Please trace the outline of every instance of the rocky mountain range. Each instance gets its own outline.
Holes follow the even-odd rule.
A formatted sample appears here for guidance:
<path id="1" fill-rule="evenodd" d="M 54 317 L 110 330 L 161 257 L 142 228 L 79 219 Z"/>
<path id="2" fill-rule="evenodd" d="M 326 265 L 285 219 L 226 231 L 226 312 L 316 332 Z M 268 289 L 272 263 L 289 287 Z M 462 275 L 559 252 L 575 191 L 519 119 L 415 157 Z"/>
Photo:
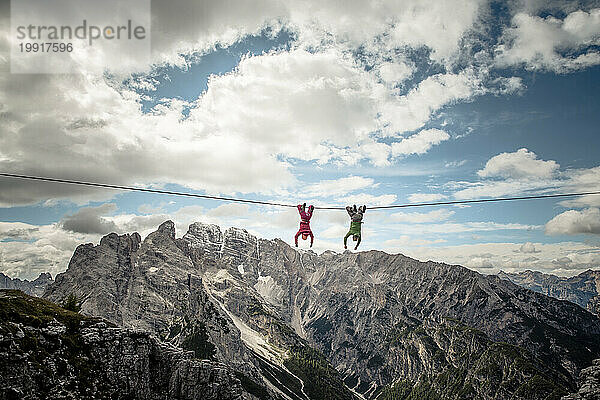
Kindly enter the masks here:
<path id="1" fill-rule="evenodd" d="M 168 220 L 142 241 L 139 234 L 106 235 L 98 245 L 87 244 L 78 246 L 65 273 L 58 275 L 43 296 L 57 302 L 72 293 L 81 299 L 82 314 L 102 317 L 119 327 L 145 332 L 173 346 L 192 351 L 196 359 L 218 363 L 240 382 L 244 397 L 266 399 L 410 399 L 433 398 L 498 399 L 511 398 L 556 399 L 576 390 L 579 373 L 600 356 L 600 319 L 577 305 L 530 291 L 499 277 L 482 275 L 463 267 L 416 260 L 378 251 L 318 254 L 293 248 L 281 240 L 262 240 L 237 227 L 222 231 L 218 226 L 194 223 L 181 238 L 176 238 L 174 224 Z"/>
<path id="2" fill-rule="evenodd" d="M 15 289 L 20 290 L 29 295 L 40 297 L 42 296 L 47 286 L 53 282 L 52 277 L 50 273 L 41 273 L 34 281 L 22 280 L 18 278 L 11 278 L 0 272 L 0 289 Z"/>
<path id="3" fill-rule="evenodd" d="M 600 271 L 591 270 L 591 269 L 572 277 L 560 277 L 550 274 L 546 274 L 536 271 L 529 270 L 518 273 L 506 273 L 501 271 L 498 275 L 502 278 L 509 280 L 521 286 L 540 293 L 563 300 L 567 300 L 579 305 L 584 308 L 597 315 L 600 313 Z"/>

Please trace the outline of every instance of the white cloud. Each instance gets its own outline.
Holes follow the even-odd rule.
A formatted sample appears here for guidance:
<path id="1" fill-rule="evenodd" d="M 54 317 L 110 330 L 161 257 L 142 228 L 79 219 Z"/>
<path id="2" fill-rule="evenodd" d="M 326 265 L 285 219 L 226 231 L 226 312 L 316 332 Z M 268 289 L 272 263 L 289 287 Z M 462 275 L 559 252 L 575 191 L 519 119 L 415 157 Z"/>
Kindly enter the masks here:
<path id="1" fill-rule="evenodd" d="M 329 239 L 338 238 L 343 237 L 346 233 L 348 231 L 348 227 L 345 226 L 340 224 L 335 224 L 337 225 L 333 225 L 326 229 L 321 232 L 319 236 L 322 237 Z"/>
<path id="2" fill-rule="evenodd" d="M 506 230 L 517 230 L 528 231 L 542 228 L 540 226 L 515 223 L 478 222 L 466 222 L 462 223 L 444 222 L 445 223 L 427 224 L 418 224 L 414 225 L 410 224 L 398 224 L 393 227 L 399 231 L 407 233 L 411 235 L 432 234 L 447 234 L 471 232 L 488 232 Z"/>
<path id="3" fill-rule="evenodd" d="M 367 2 L 359 0 L 345 1 L 343 8 L 334 3 L 318 1 L 288 1 L 290 26 L 296 27 L 301 41 L 308 46 L 316 46 L 334 42 L 353 48 L 363 46 L 367 51 L 393 54 L 393 50 L 407 46 L 417 48 L 426 47 L 431 49 L 431 58 L 439 62 L 451 58 L 458 49 L 461 39 L 477 19 L 481 1 L 466 1 L 455 0 L 425 4 L 417 0 L 411 0 L 399 2 Z"/>
<path id="4" fill-rule="evenodd" d="M 443 221 L 449 219 L 455 212 L 443 209 L 439 209 L 437 210 L 433 210 L 429 212 L 424 213 L 420 213 L 416 212 L 410 213 L 400 212 L 391 214 L 390 219 L 395 222 L 418 223 L 429 223 Z"/>
<path id="5" fill-rule="evenodd" d="M 517 13 L 512 20 L 512 27 L 506 29 L 496 50 L 496 61 L 499 66 L 517 65 L 522 64 L 531 69 L 549 70 L 560 73 L 581 69 L 590 66 L 600 64 L 600 54 L 595 50 L 585 50 L 586 47 L 600 44 L 600 7 L 587 12 L 582 10 L 574 11 L 561 20 L 551 16 L 544 18 L 523 13 Z M 576 56 L 564 55 L 566 53 L 583 51 Z"/>
<path id="6" fill-rule="evenodd" d="M 600 191 L 600 165 L 592 168 L 584 168 L 568 170 L 564 173 L 566 179 L 565 186 L 571 191 L 581 192 Z M 579 199 L 584 202 L 586 198 L 592 201 L 596 201 L 592 196 L 588 196 Z"/>
<path id="7" fill-rule="evenodd" d="M 492 80 L 489 85 L 496 88 L 493 92 L 496 94 L 507 95 L 516 94 L 520 94 L 525 90 L 525 86 L 521 77 L 500 77 Z"/>
<path id="8" fill-rule="evenodd" d="M 541 179 L 551 178 L 559 168 L 559 164 L 552 160 L 546 161 L 537 159 L 537 155 L 525 148 L 522 148 L 512 153 L 502 153 L 493 157 L 488 161 L 483 169 L 476 173 L 481 177 L 497 177 L 518 179 L 521 178 L 543 178 Z"/>
<path id="9" fill-rule="evenodd" d="M 580 211 L 574 210 L 566 211 L 554 217 L 546 224 L 545 229 L 546 234 L 551 235 L 565 235 L 588 234 L 600 234 L 600 209 L 596 208 L 589 208 Z"/>
<path id="10" fill-rule="evenodd" d="M 461 161 L 456 161 L 446 162 L 444 166 L 446 167 L 444 168 L 456 168 L 460 167 L 464 165 L 469 161 L 465 160 L 459 160 Z"/>
<path id="11" fill-rule="evenodd" d="M 209 0 L 179 0 L 168 2 L 152 2 L 152 47 L 154 60 L 158 63 L 162 62 L 179 65 L 187 65 L 186 61 L 182 55 L 197 52 L 201 53 L 214 47 L 218 44 L 225 47 L 248 35 L 259 33 L 265 26 L 274 26 L 276 30 L 280 23 L 276 20 L 289 14 L 287 7 L 284 3 L 278 1 L 260 0 L 249 2 L 234 0 L 213 1 Z"/>
<path id="12" fill-rule="evenodd" d="M 439 239 L 431 240 L 415 238 L 406 235 L 402 235 L 395 239 L 387 240 L 383 243 L 385 247 L 392 248 L 405 248 L 403 249 L 419 246 L 427 246 L 446 242 L 446 239 Z"/>
<path id="13" fill-rule="evenodd" d="M 111 221 L 105 218 L 106 215 L 114 212 L 117 208 L 115 204 L 111 203 L 106 203 L 96 207 L 85 207 L 81 208 L 71 215 L 67 215 L 62 218 L 60 224 L 63 229 L 76 233 L 91 234 L 105 234 L 117 231 L 117 226 Z"/>
<path id="14" fill-rule="evenodd" d="M 444 195 L 437 193 L 414 193 L 409 195 L 409 202 L 412 203 L 418 203 L 433 202 L 445 199 L 448 197 Z"/>
<path id="15" fill-rule="evenodd" d="M 497 273 L 502 270 L 506 272 L 518 272 L 528 269 L 564 276 L 572 276 L 600 264 L 600 250 L 593 244 L 573 242 L 550 243 L 552 244 L 536 243 L 531 244 L 536 248 L 535 258 L 529 253 L 523 253 L 519 250 L 523 244 L 519 243 L 484 243 L 442 246 L 408 246 L 401 243 L 387 247 L 387 251 L 399 251 L 406 255 L 424 261 L 429 260 L 462 265 L 486 274 Z"/>
<path id="16" fill-rule="evenodd" d="M 350 176 L 332 180 L 322 180 L 316 183 L 307 185 L 303 191 L 308 196 L 324 197 L 345 195 L 351 192 L 367 188 L 371 188 L 379 186 L 377 185 L 372 178 L 367 178 L 359 176 Z"/>
<path id="17" fill-rule="evenodd" d="M 137 211 L 143 214 L 155 214 L 164 212 L 164 209 L 162 208 L 164 204 L 163 204 L 159 206 L 155 206 L 148 204 L 141 204 L 137 209 Z"/>
<path id="18" fill-rule="evenodd" d="M 224 135 L 232 133 L 265 149 L 268 154 L 279 154 L 289 157 L 326 163 L 332 161 L 350 165 L 365 157 L 378 166 L 389 165 L 388 156 L 393 151 L 395 155 L 423 154 L 433 146 L 449 138 L 448 133 L 435 129 L 424 130 L 392 146 L 376 141 L 375 133 L 380 131 L 383 136 L 396 137 L 408 130 L 418 129 L 426 123 L 432 113 L 449 102 L 472 97 L 477 78 L 466 73 L 456 74 L 440 74 L 428 78 L 405 96 L 396 96 L 376 80 L 372 73 L 366 72 L 349 57 L 335 49 L 313 54 L 303 50 L 288 51 L 244 58 L 233 73 L 211 78 L 207 91 L 199 100 L 191 112 L 190 121 Z"/>
<path id="19" fill-rule="evenodd" d="M 70 232 L 63 229 L 57 224 L 45 225 L 34 225 L 19 223 L 0 222 L 0 236 L 5 238 L 16 230 L 20 230 L 27 233 L 17 236 L 7 237 L 13 241 L 0 241 L 0 271 L 11 277 L 18 277 L 22 279 L 34 279 L 42 272 L 49 272 L 54 276 L 66 269 L 72 253 L 79 244 L 91 242 L 99 240 L 100 236 L 95 234 L 90 235 Z"/>
<path id="20" fill-rule="evenodd" d="M 237 0 L 209 1 L 178 0 L 167 3 L 162 2 L 152 3 L 152 64 L 164 63 L 185 66 L 190 62 L 184 55 L 200 54 L 218 46 L 225 47 L 249 35 L 256 35 L 268 26 L 275 31 L 284 28 L 294 33 L 303 48 L 322 48 L 333 45 L 350 50 L 362 47 L 365 51 L 387 59 L 393 56 L 397 50 L 407 47 L 420 48 L 425 47 L 431 50 L 430 58 L 438 62 L 446 62 L 454 57 L 465 34 L 472 28 L 485 1 L 471 1 L 453 0 L 428 4 L 415 0 L 396 2 L 368 2 L 357 0 L 344 2 L 344 8 L 336 4 L 313 0 L 293 1 L 258 0 L 251 3 Z M 144 70 L 151 66 L 142 64 L 126 53 L 122 53 L 122 70 Z M 89 71 L 101 71 L 102 61 L 101 54 L 97 54 L 93 63 L 89 59 L 80 67 Z"/>
<path id="21" fill-rule="evenodd" d="M 380 64 L 377 71 L 378 75 L 382 80 L 388 84 L 395 84 L 403 81 L 411 76 L 415 72 L 415 67 L 407 64 L 407 63 L 401 61 L 399 62 L 385 62 Z"/>
<path id="22" fill-rule="evenodd" d="M 554 190 L 562 185 L 560 181 L 552 180 L 508 179 L 510 180 L 471 182 L 465 182 L 457 183 L 458 186 L 468 186 L 464 189 L 457 190 L 454 194 L 454 197 L 459 200 L 474 199 L 485 197 L 502 197 L 519 194 L 529 191 L 536 191 L 536 195 L 541 192 L 546 192 L 551 189 Z"/>
<path id="23" fill-rule="evenodd" d="M 372 206 L 385 206 L 393 204 L 396 200 L 397 196 L 393 194 L 376 195 L 372 195 L 367 193 L 360 193 L 355 195 L 345 196 L 339 200 L 344 204 L 348 204 L 367 205 L 367 207 Z M 368 213 L 368 207 L 367 210 Z"/>
<path id="24" fill-rule="evenodd" d="M 459 101 L 465 101 L 485 92 L 482 86 L 482 79 L 472 70 L 467 69 L 457 73 L 438 74 L 430 76 L 420 82 L 417 87 L 413 89 L 403 96 L 391 98 L 382 105 L 382 119 L 389 124 L 384 133 L 393 137 L 397 132 L 413 131 L 421 128 L 437 110 L 446 105 Z M 441 138 L 439 132 L 437 137 Z"/>
<path id="25" fill-rule="evenodd" d="M 18 222 L 0 222 L 0 241 L 8 239 L 9 240 L 30 240 L 39 231 L 38 227 L 29 224 Z"/>
<path id="26" fill-rule="evenodd" d="M 137 95 L 122 89 L 105 79 L 85 76 L 40 75 L 30 76 L 0 74 L 0 100 L 4 105 L 5 118 L 0 124 L 0 169 L 7 172 L 118 184 L 178 183 L 184 186 L 216 192 L 272 192 L 295 181 L 287 164 L 245 138 L 234 135 L 211 135 L 201 126 L 192 122 L 181 121 L 181 102 L 171 101 L 152 114 L 141 114 Z M 2 178 L 0 182 L 0 204 L 7 206 L 32 203 L 48 198 L 68 198 L 78 201 L 100 200 L 109 198 L 117 192 L 113 191 Z M 37 99 L 31 103 L 32 95 Z"/>
<path id="27" fill-rule="evenodd" d="M 368 134 L 377 129 L 376 112 L 376 96 L 378 90 L 382 90 L 369 74 L 359 69 L 341 53 L 332 50 L 315 54 L 300 50 L 244 58 L 233 73 L 211 78 L 207 92 L 199 99 L 198 106 L 191 111 L 191 121 L 209 127 L 218 134 L 234 132 L 246 141 L 251 141 L 258 144 L 272 154 L 283 154 L 288 157 L 325 162 L 331 159 L 332 153 L 329 147 L 355 147 L 360 141 L 368 141 Z"/>
<path id="28" fill-rule="evenodd" d="M 361 144 L 359 150 L 362 157 L 360 158 L 365 158 L 371 161 L 375 167 L 386 167 L 391 165 L 390 159 L 391 150 L 391 146 L 387 144 L 373 141 Z M 357 162 L 359 157 L 355 157 L 355 162 L 345 162 L 351 164 Z"/>
<path id="29" fill-rule="evenodd" d="M 572 199 L 563 201 L 558 204 L 564 207 L 580 208 L 591 207 L 600 207 L 600 195 L 586 195 L 582 196 L 579 196 Z"/>
<path id="30" fill-rule="evenodd" d="M 514 153 L 503 153 L 492 158 L 487 162 L 485 168 L 478 171 L 478 175 L 485 178 L 501 178 L 501 180 L 489 179 L 477 182 L 450 182 L 449 187 L 460 188 L 453 194 L 456 199 L 474 199 L 484 197 L 502 197 L 514 195 L 531 193 L 540 194 L 565 193 L 577 193 L 595 191 L 600 188 L 600 167 L 573 169 L 559 172 L 559 165 L 553 161 L 538 160 L 536 155 L 526 149 L 521 149 Z M 556 216 L 545 225 L 546 234 L 553 235 L 600 234 L 600 209 L 592 207 L 598 205 L 598 196 L 588 195 L 565 200 L 559 203 L 563 206 L 580 208 L 591 207 L 580 211 L 574 210 L 568 210 Z M 531 249 L 529 245 L 525 243 L 519 251 L 524 253 Z"/>
<path id="31" fill-rule="evenodd" d="M 432 49 L 432 58 L 438 61 L 452 56 L 465 32 L 472 26 L 476 19 L 480 6 L 484 2 L 472 1 L 451 1 L 423 3 L 418 1 L 414 2 L 392 2 L 397 8 L 390 16 L 396 20 L 390 36 L 390 41 L 396 45 L 401 44 L 413 47 L 426 46 Z"/>
<path id="32" fill-rule="evenodd" d="M 261 2 L 251 5 L 228 2 L 181 2 L 153 7 L 153 60 L 181 66 L 187 62 L 182 55 L 193 53 L 199 55 L 219 44 L 225 47 L 248 34 L 256 34 L 266 26 L 285 27 L 298 36 L 290 50 L 245 57 L 231 74 L 211 77 L 207 91 L 194 101 L 167 99 L 145 115 L 139 107 L 143 97 L 131 89 L 154 91 L 158 81 L 151 75 L 135 77 L 127 88 L 120 84 L 126 70 L 113 79 L 90 64 L 86 74 L 69 76 L 51 75 L 22 76 L 5 74 L 0 75 L 0 103 L 5 105 L 0 126 L 0 167 L 3 171 L 121 184 L 157 184 L 174 183 L 215 193 L 276 193 L 297 183 L 290 170 L 289 158 L 347 165 L 366 159 L 378 166 L 389 166 L 392 147 L 378 141 L 378 135 L 399 137 L 402 133 L 422 128 L 432 114 L 448 103 L 469 99 L 483 91 L 478 73 L 472 70 L 455 73 L 440 73 L 425 79 L 403 97 L 388 83 L 409 77 L 415 65 L 398 55 L 398 48 L 429 46 L 433 60 L 441 61 L 452 58 L 463 35 L 476 20 L 480 2 L 451 1 L 425 7 L 419 1 L 378 3 L 352 2 L 345 5 L 341 19 L 340 8 L 318 2 Z M 109 199 L 115 192 L 95 189 L 3 179 L 0 183 L 0 206 L 31 204 L 48 198 L 69 199 L 81 204 Z M 396 154 L 421 154 L 447 137 L 427 129 L 395 145 Z M 376 65 L 370 72 L 351 53 L 361 46 Z M 7 68 L 7 31 L 0 38 L 2 68 Z M 182 111 L 191 106 L 190 118 L 184 119 Z M 408 29 L 414 32 L 409 38 L 400 33 Z M 150 68 L 143 64 L 131 70 Z"/>
<path id="33" fill-rule="evenodd" d="M 537 159 L 536 154 L 525 149 L 521 149 L 516 152 L 500 154 L 491 158 L 482 170 L 478 171 L 478 175 L 485 179 L 474 182 L 465 181 L 457 182 L 450 182 L 445 185 L 447 189 L 455 190 L 454 195 L 455 199 L 474 199 L 484 197 L 503 197 L 512 195 L 531 194 L 572 193 L 581 193 L 600 190 L 600 167 L 570 169 L 560 172 L 558 163 L 552 160 L 545 161 Z M 576 207 L 597 206 L 598 199 L 592 195 L 563 200 L 560 204 L 569 207 Z"/>
<path id="34" fill-rule="evenodd" d="M 213 209 L 207 212 L 207 215 L 217 217 L 224 217 L 237 216 L 244 215 L 248 213 L 250 208 L 248 204 L 230 203 L 220 205 Z"/>
<path id="35" fill-rule="evenodd" d="M 520 246 L 518 250 L 514 250 L 517 252 L 529 254 L 532 253 L 538 253 L 541 251 L 536 249 L 536 245 L 535 244 L 530 242 L 526 242 Z"/>
<path id="36" fill-rule="evenodd" d="M 428 130 L 423 130 L 409 137 L 404 139 L 400 142 L 392 143 L 392 154 L 396 156 L 398 155 L 423 154 L 427 152 L 431 147 L 449 139 L 451 137 L 445 132 L 438 129 L 426 129 Z"/>

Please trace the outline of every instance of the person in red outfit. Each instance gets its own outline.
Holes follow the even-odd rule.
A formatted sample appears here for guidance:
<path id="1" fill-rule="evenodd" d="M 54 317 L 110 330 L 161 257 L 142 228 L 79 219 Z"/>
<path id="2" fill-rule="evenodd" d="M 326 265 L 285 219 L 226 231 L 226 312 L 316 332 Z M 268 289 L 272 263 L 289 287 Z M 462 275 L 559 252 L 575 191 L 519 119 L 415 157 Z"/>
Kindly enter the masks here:
<path id="1" fill-rule="evenodd" d="M 308 212 L 306 212 L 306 202 L 302 205 L 297 205 L 298 210 L 301 218 L 300 226 L 298 231 L 295 236 L 295 244 L 298 248 L 298 236 L 301 235 L 303 240 L 306 240 L 309 235 L 311 239 L 310 247 L 312 247 L 314 239 L 314 236 L 310 228 L 309 223 L 314 211 L 314 206 L 310 205 L 308 208 Z"/>

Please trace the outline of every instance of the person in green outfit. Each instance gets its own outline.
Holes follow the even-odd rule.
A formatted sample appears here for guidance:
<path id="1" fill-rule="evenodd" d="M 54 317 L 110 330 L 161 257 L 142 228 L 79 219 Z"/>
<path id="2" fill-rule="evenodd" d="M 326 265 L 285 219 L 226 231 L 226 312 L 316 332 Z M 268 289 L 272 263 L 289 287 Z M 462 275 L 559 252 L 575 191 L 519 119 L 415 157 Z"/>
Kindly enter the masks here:
<path id="1" fill-rule="evenodd" d="M 363 215 L 366 211 L 366 205 L 357 208 L 355 204 L 352 206 L 347 206 L 346 209 L 351 219 L 350 229 L 344 238 L 344 249 L 347 249 L 347 240 L 349 236 L 353 235 L 353 240 L 357 242 L 354 250 L 357 249 L 361 241 L 361 227 Z"/>

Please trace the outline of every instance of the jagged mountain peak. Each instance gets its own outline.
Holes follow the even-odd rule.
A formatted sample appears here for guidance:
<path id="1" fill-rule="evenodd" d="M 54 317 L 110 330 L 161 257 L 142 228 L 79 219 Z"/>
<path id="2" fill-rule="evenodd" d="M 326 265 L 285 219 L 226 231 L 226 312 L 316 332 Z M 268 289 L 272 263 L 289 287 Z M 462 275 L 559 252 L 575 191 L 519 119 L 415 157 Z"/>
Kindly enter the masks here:
<path id="1" fill-rule="evenodd" d="M 135 233 L 119 235 L 115 233 L 111 233 L 101 238 L 100 242 L 100 246 L 107 246 L 112 248 L 125 247 L 133 251 L 137 251 L 142 240 L 140 234 L 136 232 Z"/>
<path id="2" fill-rule="evenodd" d="M 51 281 L 53 280 L 52 277 L 51 273 L 47 272 L 43 272 L 32 282 L 38 282 Z"/>
<path id="3" fill-rule="evenodd" d="M 157 232 L 166 235 L 170 237 L 174 240 L 176 231 L 174 222 L 170 220 L 166 220 L 168 221 L 163 222 L 158 228 Z"/>

